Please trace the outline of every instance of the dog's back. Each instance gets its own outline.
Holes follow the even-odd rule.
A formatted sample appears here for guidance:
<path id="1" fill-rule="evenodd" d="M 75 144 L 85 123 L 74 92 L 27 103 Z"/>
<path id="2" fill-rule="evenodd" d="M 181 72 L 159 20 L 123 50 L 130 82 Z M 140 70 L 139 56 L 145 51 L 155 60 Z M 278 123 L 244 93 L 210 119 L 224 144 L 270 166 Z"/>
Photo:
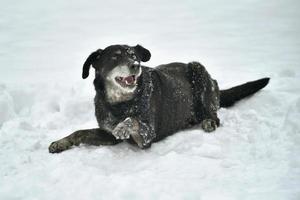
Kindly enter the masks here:
<path id="1" fill-rule="evenodd" d="M 160 84 L 156 84 L 157 89 L 155 90 L 159 92 L 159 109 L 156 115 L 157 125 L 157 135 L 163 137 L 171 134 L 177 131 L 189 127 L 192 123 L 193 125 L 194 117 L 193 98 L 191 84 L 187 76 L 187 65 L 182 63 L 172 63 L 165 65 L 161 65 L 155 68 L 156 79 L 158 80 L 153 81 Z"/>

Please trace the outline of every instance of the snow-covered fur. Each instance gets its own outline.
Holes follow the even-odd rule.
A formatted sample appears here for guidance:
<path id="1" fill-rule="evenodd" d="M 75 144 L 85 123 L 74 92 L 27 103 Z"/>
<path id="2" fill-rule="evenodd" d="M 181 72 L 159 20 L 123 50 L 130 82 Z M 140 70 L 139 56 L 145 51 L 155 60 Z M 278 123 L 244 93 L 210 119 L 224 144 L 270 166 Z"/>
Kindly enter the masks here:
<path id="1" fill-rule="evenodd" d="M 112 45 L 103 50 L 100 49 L 92 53 L 84 64 L 82 77 L 85 78 L 89 75 L 89 69 L 91 65 L 95 68 L 96 74 L 94 82 L 96 92 L 95 101 L 95 112 L 99 127 L 98 129 L 84 130 L 78 131 L 63 139 L 51 144 L 48 150 L 52 153 L 59 152 L 69 148 L 72 145 L 77 145 L 81 143 L 94 144 L 116 144 L 124 140 L 128 140 L 136 144 L 142 148 L 146 148 L 150 147 L 152 143 L 160 140 L 180 130 L 193 126 L 200 123 L 204 131 L 209 132 L 213 131 L 219 126 L 220 122 L 217 116 L 217 111 L 220 106 L 231 106 L 234 102 L 252 94 L 262 88 L 267 84 L 269 79 L 267 78 L 241 85 L 228 90 L 220 91 L 216 80 L 212 79 L 204 66 L 197 62 L 186 63 L 172 63 L 152 68 L 140 65 L 140 62 L 145 62 L 149 60 L 151 56 L 150 51 L 139 45 L 132 47 L 125 45 Z M 95 134 L 103 135 L 97 139 Z"/>

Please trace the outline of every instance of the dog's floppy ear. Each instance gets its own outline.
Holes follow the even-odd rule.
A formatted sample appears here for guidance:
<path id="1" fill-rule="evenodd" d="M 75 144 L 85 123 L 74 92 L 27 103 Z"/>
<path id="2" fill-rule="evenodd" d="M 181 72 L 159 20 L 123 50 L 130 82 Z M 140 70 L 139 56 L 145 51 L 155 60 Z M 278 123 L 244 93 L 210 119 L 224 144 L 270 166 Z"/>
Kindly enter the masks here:
<path id="1" fill-rule="evenodd" d="M 134 46 L 135 52 L 140 59 L 141 61 L 146 62 L 149 60 L 150 60 L 151 56 L 151 55 L 150 51 L 140 45 L 136 45 L 135 48 Z"/>
<path id="2" fill-rule="evenodd" d="M 89 70 L 91 65 L 98 59 L 99 59 L 100 56 L 102 51 L 103 50 L 100 49 L 96 50 L 97 51 L 91 53 L 86 60 L 83 66 L 82 77 L 84 79 L 88 77 L 89 75 Z"/>

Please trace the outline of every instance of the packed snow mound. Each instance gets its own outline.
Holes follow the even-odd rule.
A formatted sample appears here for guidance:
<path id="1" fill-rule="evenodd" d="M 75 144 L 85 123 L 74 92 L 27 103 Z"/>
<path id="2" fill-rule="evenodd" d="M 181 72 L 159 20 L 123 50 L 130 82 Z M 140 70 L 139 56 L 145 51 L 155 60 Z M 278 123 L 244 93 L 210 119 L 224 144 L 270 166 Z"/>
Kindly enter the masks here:
<path id="1" fill-rule="evenodd" d="M 141 150 L 127 143 L 123 143 L 115 146 L 105 146 L 95 147 L 83 145 L 60 154 L 49 154 L 47 148 L 52 141 L 63 137 L 78 129 L 97 127 L 93 111 L 93 94 L 86 91 L 92 90 L 92 85 L 76 83 L 72 86 L 65 86 L 57 84 L 39 85 L 21 87 L 2 85 L 1 96 L 1 109 L 5 111 L 1 119 L 1 138 L 0 143 L 1 149 L 0 158 L 2 162 L 1 166 L 0 193 L 1 199 L 53 199 L 57 198 L 72 199 L 120 199 L 151 199 L 155 198 L 164 199 L 201 199 L 263 199 L 267 198 L 278 199 L 297 199 L 300 174 L 299 144 L 300 140 L 300 125 L 298 121 L 300 114 L 300 87 L 291 88 L 288 84 L 284 86 L 287 78 L 279 73 L 278 77 L 271 79 L 270 85 L 251 97 L 241 101 L 232 108 L 220 109 L 219 114 L 222 126 L 213 133 L 205 133 L 198 127 L 177 133 L 160 142 L 153 144 L 149 150 Z M 290 82 L 296 81 L 300 76 L 289 79 Z"/>
<path id="2" fill-rule="evenodd" d="M 0 85 L 0 114 L 1 112 L 0 119 L 0 125 L 1 125 L 6 121 L 14 117 L 15 115 L 14 107 L 13 102 L 13 100 L 9 93 L 8 94 L 5 90 L 5 86 L 4 85 Z"/>

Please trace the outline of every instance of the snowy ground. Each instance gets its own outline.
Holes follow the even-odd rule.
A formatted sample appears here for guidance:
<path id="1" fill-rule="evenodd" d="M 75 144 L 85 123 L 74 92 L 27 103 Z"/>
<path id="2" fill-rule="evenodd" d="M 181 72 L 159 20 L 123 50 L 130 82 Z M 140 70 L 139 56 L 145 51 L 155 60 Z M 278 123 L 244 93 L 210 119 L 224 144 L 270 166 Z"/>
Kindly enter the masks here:
<path id="1" fill-rule="evenodd" d="M 264 1 L 260 0 L 200 1 L 168 1 L 162 0 L 140 1 L 136 0 L 118 1 L 63 1 L 59 0 L 47 1 L 2 1 L 0 12 L 0 199 L 6 200 L 15 199 L 37 200 L 70 199 L 78 200 L 87 199 L 217 199 L 300 199 L 300 62 L 300 1 L 294 0 Z M 49 143 L 79 129 L 96 127 L 93 108 L 93 95 L 92 76 L 87 80 L 81 80 L 81 67 L 88 54 L 95 49 L 117 43 L 135 45 L 140 43 L 152 52 L 152 58 L 148 65 L 152 66 L 173 61 L 201 61 L 222 88 L 267 76 L 272 78 L 270 84 L 259 93 L 229 109 L 221 109 L 219 115 L 223 124 L 215 133 L 208 134 L 197 128 L 180 132 L 160 142 L 153 145 L 151 149 L 144 151 L 125 143 L 112 147 L 93 147 L 81 146 L 60 154 L 48 154 Z"/>

